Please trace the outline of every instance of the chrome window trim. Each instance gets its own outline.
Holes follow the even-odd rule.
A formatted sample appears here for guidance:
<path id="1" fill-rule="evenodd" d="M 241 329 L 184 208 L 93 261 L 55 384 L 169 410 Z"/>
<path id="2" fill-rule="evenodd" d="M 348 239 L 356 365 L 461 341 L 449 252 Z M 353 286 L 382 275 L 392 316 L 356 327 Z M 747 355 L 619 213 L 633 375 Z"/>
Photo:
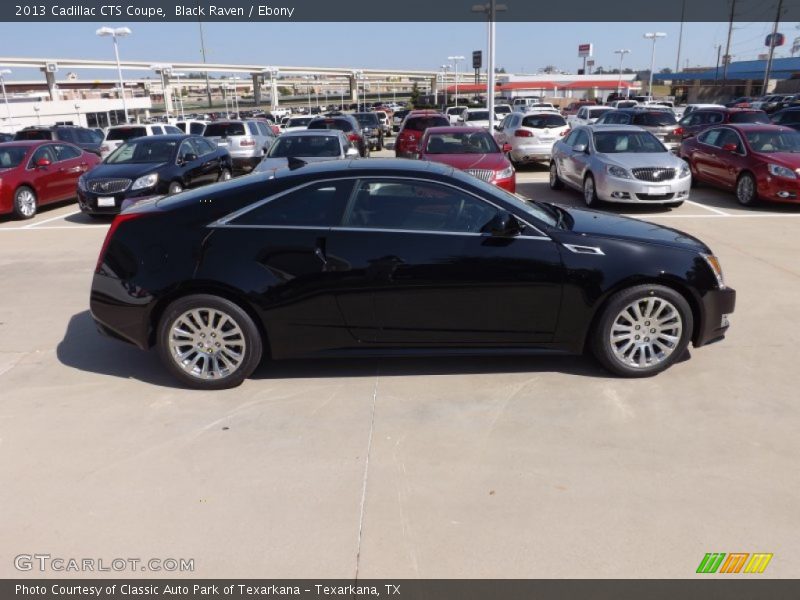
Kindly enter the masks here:
<path id="1" fill-rule="evenodd" d="M 431 231 L 377 228 L 349 228 L 343 225 L 336 225 L 328 227 L 300 226 L 274 225 L 240 225 L 232 224 L 231 221 L 259 208 L 267 203 L 299 190 L 319 183 L 349 181 L 357 183 L 362 180 L 370 179 L 399 180 L 431 183 L 450 187 L 475 198 L 492 206 L 498 210 L 507 210 L 491 201 L 453 184 L 432 179 L 404 176 L 396 176 L 390 175 L 356 176 L 351 176 L 320 179 L 304 183 L 260 200 L 221 218 L 206 226 L 210 228 L 232 227 L 243 228 L 261 228 L 318 229 L 372 231 L 385 231 L 401 232 L 486 235 L 481 233 L 465 232 Z M 526 239 L 551 239 L 548 235 L 525 219 L 514 214 L 522 223 L 540 235 L 530 236 L 514 236 Z M 351 195 L 356 191 L 354 186 Z M 349 202 L 346 210 L 349 210 Z"/>
<path id="2" fill-rule="evenodd" d="M 563 243 L 562 245 L 569 250 L 574 253 L 584 255 L 599 255 L 605 256 L 604 251 L 600 248 L 595 246 L 591 246 L 571 244 Z"/>

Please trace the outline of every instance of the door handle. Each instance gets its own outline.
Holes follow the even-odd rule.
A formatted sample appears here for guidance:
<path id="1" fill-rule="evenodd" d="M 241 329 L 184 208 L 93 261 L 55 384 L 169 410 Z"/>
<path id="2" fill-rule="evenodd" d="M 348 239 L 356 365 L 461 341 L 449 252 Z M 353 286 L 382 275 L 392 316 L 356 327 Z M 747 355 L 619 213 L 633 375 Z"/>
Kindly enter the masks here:
<path id="1" fill-rule="evenodd" d="M 327 270 L 328 266 L 328 261 L 326 253 L 326 238 L 317 238 L 314 253 L 317 258 L 322 262 L 323 266 L 323 270 Z"/>

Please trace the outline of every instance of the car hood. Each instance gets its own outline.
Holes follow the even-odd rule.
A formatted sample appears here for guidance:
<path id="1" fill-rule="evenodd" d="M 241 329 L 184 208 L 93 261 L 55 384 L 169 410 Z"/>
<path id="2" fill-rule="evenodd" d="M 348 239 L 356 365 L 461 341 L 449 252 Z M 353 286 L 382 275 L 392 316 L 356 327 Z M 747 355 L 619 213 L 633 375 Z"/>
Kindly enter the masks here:
<path id="1" fill-rule="evenodd" d="M 87 173 L 84 177 L 88 180 L 103 178 L 127 178 L 134 179 L 159 170 L 169 163 L 163 162 L 161 163 L 141 163 L 119 164 L 110 164 L 102 163 Z"/>
<path id="2" fill-rule="evenodd" d="M 426 154 L 423 159 L 444 164 L 461 170 L 474 169 L 480 169 L 499 170 L 507 168 L 510 165 L 504 155 L 500 153 L 493 153 L 489 154 Z"/>
<path id="3" fill-rule="evenodd" d="M 264 158 L 254 170 L 259 172 L 272 171 L 285 168 L 288 164 L 288 158 L 280 157 L 282 158 Z M 342 159 L 339 157 L 306 157 L 298 156 L 296 158 L 310 164 L 311 163 L 334 161 Z"/>
<path id="4" fill-rule="evenodd" d="M 597 211 L 563 206 L 572 218 L 570 230 L 574 233 L 590 236 L 631 240 L 642 242 L 669 246 L 697 252 L 710 253 L 709 248 L 697 238 L 681 231 L 638 219 L 630 218 Z"/>
<path id="5" fill-rule="evenodd" d="M 800 168 L 800 153 L 782 152 L 777 152 L 773 153 L 755 153 L 762 161 L 778 164 L 794 170 Z"/>
<path id="6" fill-rule="evenodd" d="M 682 165 L 683 161 L 669 152 L 645 153 L 598 153 L 597 154 L 604 162 L 622 167 L 627 169 L 649 167 L 678 168 Z"/>

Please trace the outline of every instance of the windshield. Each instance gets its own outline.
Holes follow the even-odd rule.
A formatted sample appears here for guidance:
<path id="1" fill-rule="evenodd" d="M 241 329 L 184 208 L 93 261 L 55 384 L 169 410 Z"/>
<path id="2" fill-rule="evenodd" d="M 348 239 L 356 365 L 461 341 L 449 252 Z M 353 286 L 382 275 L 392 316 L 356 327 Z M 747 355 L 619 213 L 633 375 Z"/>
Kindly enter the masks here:
<path id="1" fill-rule="evenodd" d="M 124 127 L 122 128 L 114 128 L 109 130 L 106 139 L 112 141 L 116 140 L 125 141 L 136 137 L 147 136 L 147 129 L 143 127 Z"/>
<path id="2" fill-rule="evenodd" d="M 305 135 L 299 136 L 288 135 L 279 137 L 271 149 L 268 156 L 271 158 L 294 157 L 339 157 L 341 153 L 339 141 L 334 135 Z"/>
<path id="3" fill-rule="evenodd" d="M 598 118 L 603 114 L 612 110 L 612 108 L 588 108 L 589 114 L 589 118 Z"/>
<path id="4" fill-rule="evenodd" d="M 489 111 L 474 111 L 466 113 L 466 121 L 489 121 Z"/>
<path id="5" fill-rule="evenodd" d="M 48 130 L 23 130 L 16 132 L 15 139 L 19 141 L 24 140 L 52 140 L 52 133 Z"/>
<path id="6" fill-rule="evenodd" d="M 800 152 L 800 132 L 792 131 L 751 131 L 745 133 L 748 143 L 753 151 L 762 153 L 791 152 L 795 153 Z"/>
<path id="7" fill-rule="evenodd" d="M 494 110 L 496 114 L 510 114 L 512 111 L 511 107 L 506 105 L 499 105 L 501 106 L 496 106 Z"/>
<path id="8" fill-rule="evenodd" d="M 218 137 L 241 136 L 246 135 L 245 128 L 243 123 L 233 122 L 235 123 L 212 123 L 207 126 L 204 133 L 204 137 Z"/>
<path id="9" fill-rule="evenodd" d="M 0 169 L 4 169 L 13 168 L 19 166 L 24 159 L 27 152 L 27 148 L 20 146 L 3 146 L 0 150 Z"/>
<path id="10" fill-rule="evenodd" d="M 286 123 L 286 127 L 305 127 L 309 125 L 313 119 L 312 117 L 302 117 L 298 118 L 289 118 Z"/>
<path id="11" fill-rule="evenodd" d="M 524 117 L 520 126 L 531 128 L 540 129 L 547 129 L 567 126 L 566 120 L 561 116 L 557 114 L 540 114 L 538 115 L 532 115 Z"/>
<path id="12" fill-rule="evenodd" d="M 597 152 L 604 153 L 654 153 L 667 152 L 665 146 L 654 136 L 651 133 L 643 131 L 639 132 L 617 131 L 619 132 L 597 132 L 593 134 L 594 144 Z"/>
<path id="13" fill-rule="evenodd" d="M 172 140 L 168 141 L 164 140 L 154 140 L 143 138 L 144 139 L 125 143 L 106 158 L 105 163 L 110 164 L 157 163 L 166 162 L 170 161 L 179 142 Z"/>
<path id="14" fill-rule="evenodd" d="M 771 122 L 767 114 L 761 111 L 747 111 L 749 112 L 733 113 L 730 116 L 730 123 L 747 123 L 766 124 L 770 124 Z"/>
<path id="15" fill-rule="evenodd" d="M 363 126 L 378 126 L 378 121 L 377 116 L 373 113 L 355 113 L 354 115 L 358 122 Z"/>
<path id="16" fill-rule="evenodd" d="M 435 133 L 430 135 L 424 151 L 428 154 L 479 154 L 496 153 L 500 151 L 496 143 L 492 137 L 488 132 L 482 130 L 474 133 L 469 132 L 447 133 Z"/>
<path id="17" fill-rule="evenodd" d="M 340 130 L 348 133 L 354 129 L 351 123 L 345 119 L 315 119 L 308 125 L 308 129 L 312 130 L 315 129 L 329 129 Z"/>
<path id="18" fill-rule="evenodd" d="M 669 126 L 677 124 L 677 121 L 673 113 L 665 111 L 660 111 L 658 112 L 649 112 L 633 115 L 632 124 L 637 125 L 655 127 Z"/>

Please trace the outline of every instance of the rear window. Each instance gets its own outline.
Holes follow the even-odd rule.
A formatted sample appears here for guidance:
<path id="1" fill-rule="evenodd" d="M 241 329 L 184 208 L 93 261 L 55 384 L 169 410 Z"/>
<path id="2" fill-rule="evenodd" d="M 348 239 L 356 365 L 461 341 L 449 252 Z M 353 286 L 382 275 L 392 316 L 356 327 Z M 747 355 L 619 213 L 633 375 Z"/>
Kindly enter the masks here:
<path id="1" fill-rule="evenodd" d="M 657 112 L 650 112 L 633 115 L 632 124 L 637 125 L 655 127 L 668 126 L 678 124 L 674 114 L 664 111 Z"/>
<path id="2" fill-rule="evenodd" d="M 767 114 L 762 111 L 754 111 L 750 112 L 732 113 L 730 116 L 730 123 L 747 123 L 766 124 L 770 124 L 771 122 Z"/>
<path id="3" fill-rule="evenodd" d="M 346 132 L 354 131 L 353 125 L 348 120 L 342 119 L 318 119 L 313 121 L 308 125 L 308 129 L 317 129 L 338 130 Z"/>
<path id="4" fill-rule="evenodd" d="M 207 126 L 203 135 L 206 137 L 218 137 L 241 136 L 246 135 L 245 128 L 243 123 L 235 122 L 237 123 L 212 123 Z"/>
<path id="5" fill-rule="evenodd" d="M 52 133 L 47 130 L 23 130 L 17 132 L 14 139 L 17 141 L 26 140 L 52 140 Z"/>
<path id="6" fill-rule="evenodd" d="M 431 116 L 427 117 L 414 117 L 408 118 L 405 125 L 405 129 L 408 129 L 416 131 L 424 131 L 428 128 L 432 127 L 449 126 L 450 124 L 449 120 L 443 116 Z"/>
<path id="7" fill-rule="evenodd" d="M 378 116 L 374 113 L 357 113 L 353 115 L 362 126 L 374 126 L 378 125 Z"/>
<path id="8" fill-rule="evenodd" d="M 123 141 L 137 137 L 145 136 L 147 132 L 145 127 L 125 127 L 123 128 L 114 128 L 109 130 L 106 139 L 109 140 L 119 140 Z"/>
<path id="9" fill-rule="evenodd" d="M 524 117 L 521 124 L 524 127 L 543 129 L 555 128 L 564 126 L 567 124 L 565 119 L 561 116 L 557 114 L 543 114 L 539 115 L 532 115 Z"/>

